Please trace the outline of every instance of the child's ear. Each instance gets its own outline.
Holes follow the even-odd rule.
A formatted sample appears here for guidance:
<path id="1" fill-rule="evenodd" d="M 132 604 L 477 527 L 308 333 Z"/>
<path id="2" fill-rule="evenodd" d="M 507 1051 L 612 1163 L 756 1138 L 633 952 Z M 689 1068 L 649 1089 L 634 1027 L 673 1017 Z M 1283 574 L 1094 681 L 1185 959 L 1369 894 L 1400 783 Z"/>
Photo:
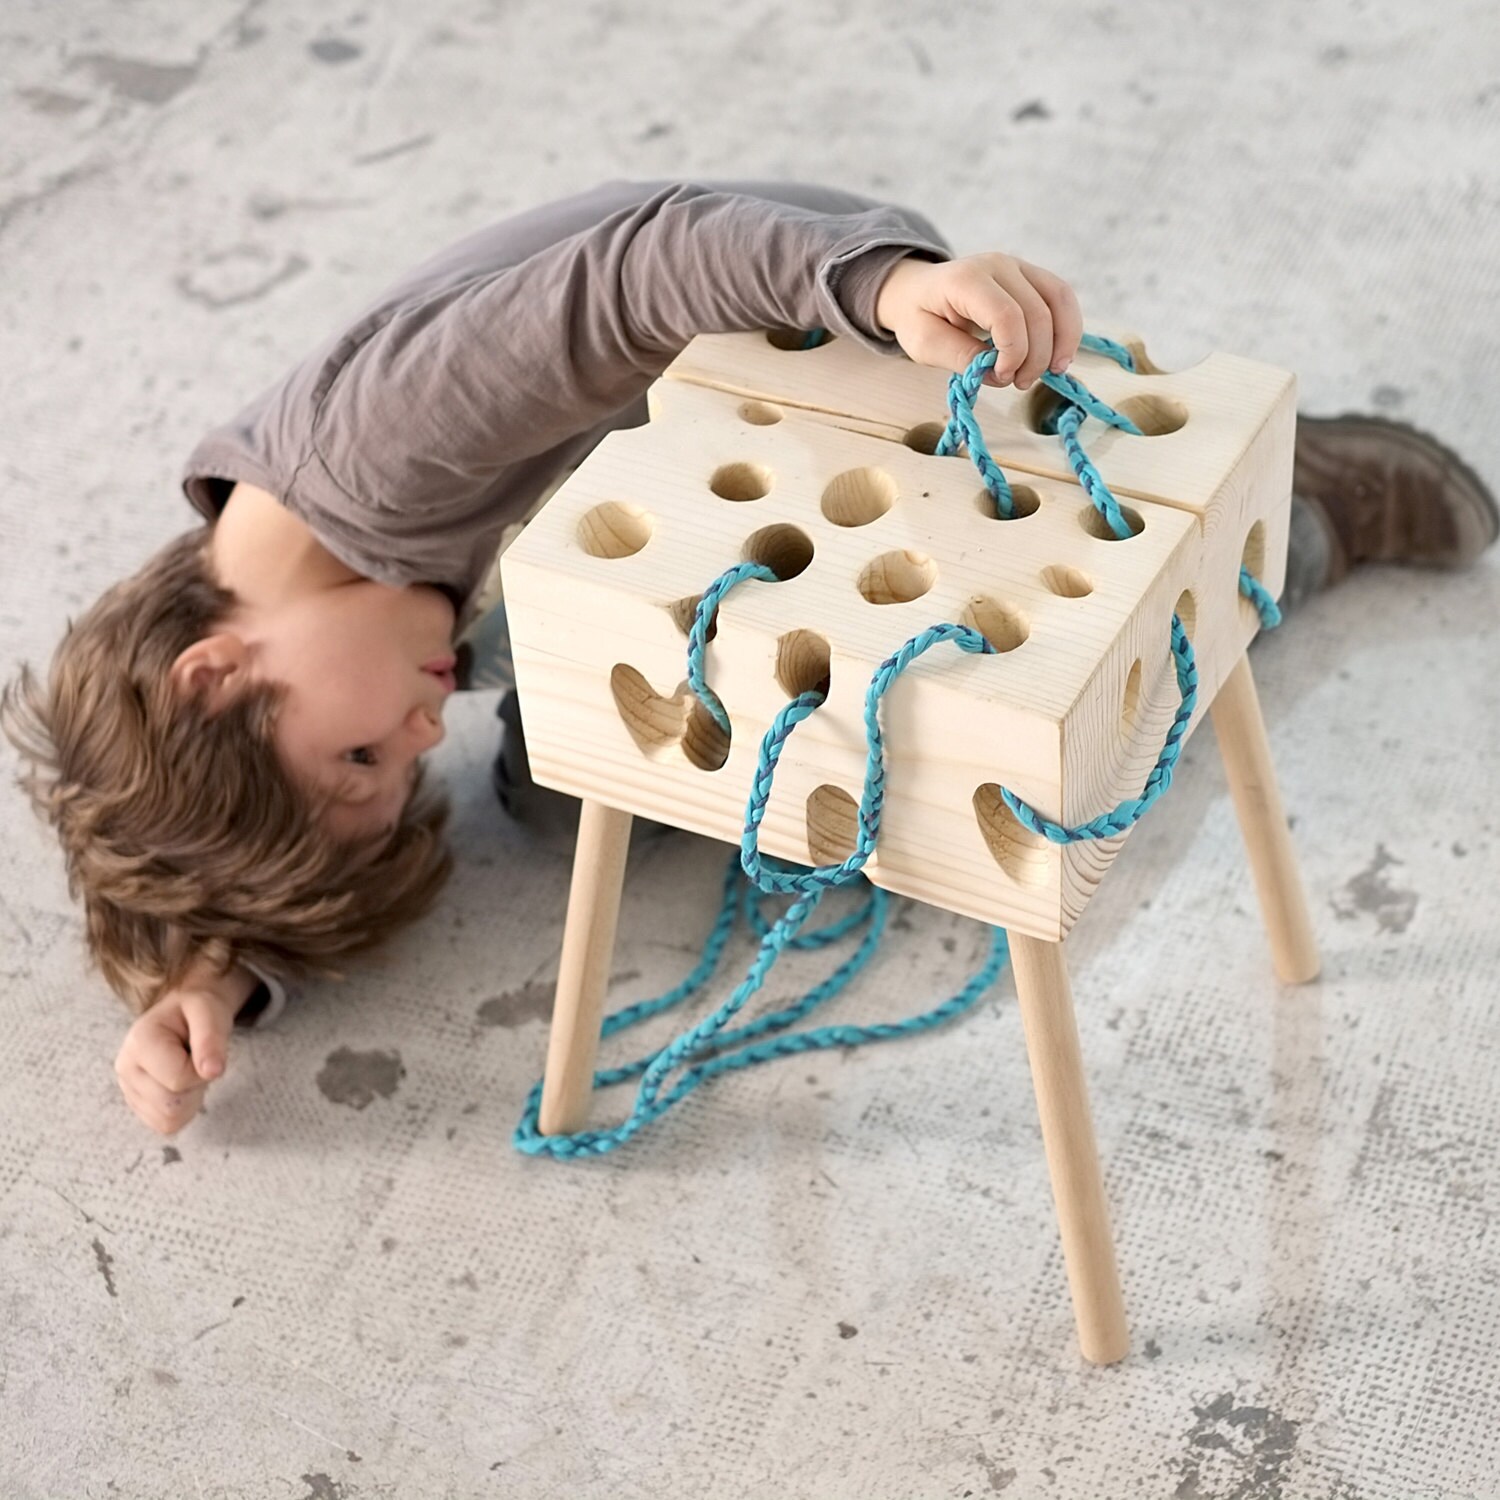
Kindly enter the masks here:
<path id="1" fill-rule="evenodd" d="M 182 651 L 173 663 L 169 675 L 175 691 L 183 699 L 201 698 L 210 714 L 216 714 L 233 702 L 248 683 L 249 653 L 243 638 L 227 631 L 204 637 Z"/>

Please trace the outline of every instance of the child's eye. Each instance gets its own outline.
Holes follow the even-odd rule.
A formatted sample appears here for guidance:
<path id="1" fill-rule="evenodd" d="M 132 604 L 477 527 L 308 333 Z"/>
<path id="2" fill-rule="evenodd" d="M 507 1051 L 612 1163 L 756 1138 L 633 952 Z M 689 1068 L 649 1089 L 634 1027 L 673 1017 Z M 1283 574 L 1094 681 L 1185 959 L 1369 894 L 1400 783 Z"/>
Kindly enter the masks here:
<path id="1" fill-rule="evenodd" d="M 359 746 L 345 753 L 345 759 L 354 764 L 373 767 L 376 763 L 376 754 L 373 748 L 368 746 Z"/>

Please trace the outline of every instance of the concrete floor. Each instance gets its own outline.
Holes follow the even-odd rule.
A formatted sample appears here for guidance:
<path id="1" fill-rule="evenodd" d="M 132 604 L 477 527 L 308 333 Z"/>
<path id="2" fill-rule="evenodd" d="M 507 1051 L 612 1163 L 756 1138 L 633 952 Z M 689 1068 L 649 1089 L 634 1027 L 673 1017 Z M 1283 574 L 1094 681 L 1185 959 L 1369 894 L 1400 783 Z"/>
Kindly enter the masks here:
<path id="1" fill-rule="evenodd" d="M 1322 982 L 1294 992 L 1275 985 L 1211 735 L 1193 740 L 1172 794 L 1139 830 L 1070 942 L 1075 991 L 1136 1343 L 1127 1363 L 1096 1371 L 1078 1359 L 1010 982 L 950 1030 L 864 1054 L 787 1063 L 719 1083 L 617 1158 L 577 1167 L 521 1159 L 508 1136 L 543 1054 L 569 851 L 509 827 L 486 790 L 493 696 L 455 703 L 438 763 L 456 800 L 458 874 L 431 924 L 236 1047 L 205 1115 L 168 1146 L 126 1112 L 109 1068 L 127 1019 L 89 972 L 55 852 L 17 794 L 0 799 L 0 1462 L 4 1500 L 451 1497 L 1111 1496 L 1113 1500 L 1452 1500 L 1500 1494 L 1493 1398 L 1500 1379 L 1496 1056 L 1500 575 L 1493 560 L 1460 579 L 1370 572 L 1315 603 L 1253 658 L 1326 958 Z M 920 204 L 965 248 L 1009 248 L 1072 276 L 1089 312 L 1138 326 L 1168 368 L 1220 347 L 1297 369 L 1306 410 L 1380 409 L 1434 429 L 1499 478 L 1500 28 L 1488 3 L 993 8 L 892 0 L 772 7 L 427 0 L 422 6 L 8 0 L 0 17 L 0 472 L 0 659 L 45 659 L 67 616 L 190 519 L 175 482 L 187 449 L 392 274 L 491 217 L 610 175 L 781 175 L 837 181 Z M 706 926 L 722 850 L 683 839 L 643 847 L 627 890 L 616 999 L 655 992 L 683 973 Z M 845 1016 L 897 1014 L 959 979 L 983 942 L 975 925 L 911 906 L 883 965 L 842 1004 Z"/>

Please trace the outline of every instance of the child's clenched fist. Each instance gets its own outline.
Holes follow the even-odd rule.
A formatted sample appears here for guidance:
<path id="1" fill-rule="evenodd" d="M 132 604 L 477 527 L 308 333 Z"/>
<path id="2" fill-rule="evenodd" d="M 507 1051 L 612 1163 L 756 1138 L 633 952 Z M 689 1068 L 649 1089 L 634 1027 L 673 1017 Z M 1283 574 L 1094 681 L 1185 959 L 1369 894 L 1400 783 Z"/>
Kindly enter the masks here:
<path id="1" fill-rule="evenodd" d="M 200 1111 L 209 1083 L 225 1073 L 228 1044 L 236 1013 L 255 985 L 254 976 L 236 968 L 224 976 L 200 969 L 181 987 L 168 991 L 135 1021 L 127 1033 L 115 1063 L 115 1071 L 127 1103 L 145 1124 L 165 1135 L 175 1134 Z"/>

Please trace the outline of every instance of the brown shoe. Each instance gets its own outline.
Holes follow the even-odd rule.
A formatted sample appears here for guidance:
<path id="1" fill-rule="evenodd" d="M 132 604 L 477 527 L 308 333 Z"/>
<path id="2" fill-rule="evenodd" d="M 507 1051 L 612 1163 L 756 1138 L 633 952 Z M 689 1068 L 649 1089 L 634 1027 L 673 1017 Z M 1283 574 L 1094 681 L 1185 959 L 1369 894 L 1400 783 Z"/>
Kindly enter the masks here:
<path id="1" fill-rule="evenodd" d="M 1293 490 L 1319 510 L 1333 537 L 1328 583 L 1338 582 L 1352 566 L 1365 562 L 1404 563 L 1450 569 L 1471 563 L 1500 534 L 1500 510 L 1491 491 L 1461 459 L 1434 438 L 1407 425 L 1385 419 L 1351 414 L 1332 418 L 1297 417 Z"/>

